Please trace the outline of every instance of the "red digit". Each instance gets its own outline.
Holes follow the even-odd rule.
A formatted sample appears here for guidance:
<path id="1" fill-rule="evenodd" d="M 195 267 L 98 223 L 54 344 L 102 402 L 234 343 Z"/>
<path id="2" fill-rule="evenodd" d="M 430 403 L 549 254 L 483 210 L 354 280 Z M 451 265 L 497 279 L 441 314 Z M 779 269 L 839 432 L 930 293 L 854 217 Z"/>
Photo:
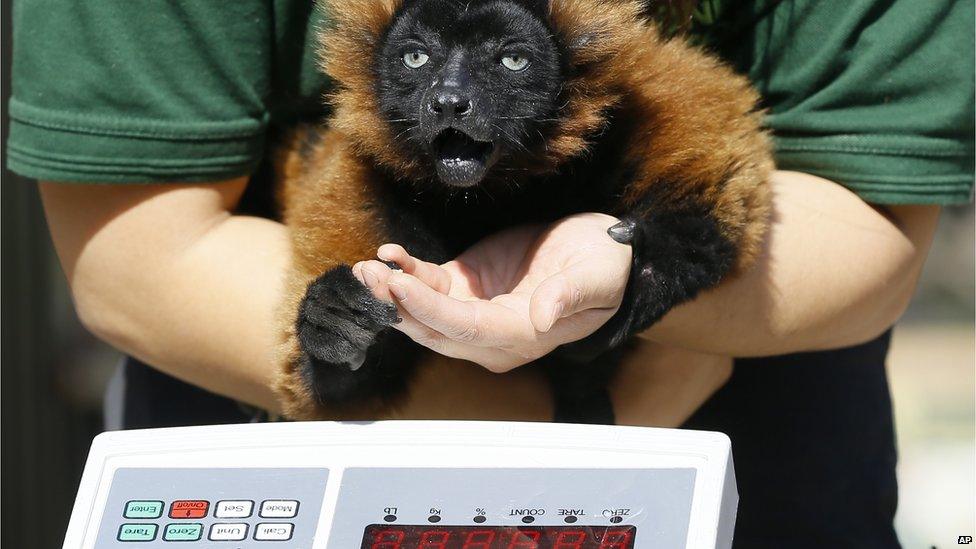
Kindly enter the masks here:
<path id="1" fill-rule="evenodd" d="M 541 536 L 541 532 L 533 530 L 520 530 L 515 532 L 507 549 L 539 549 L 539 540 Z"/>
<path id="2" fill-rule="evenodd" d="M 447 549 L 447 545 L 450 536 L 450 532 L 442 530 L 431 530 L 423 532 L 420 541 L 418 545 L 418 549 Z"/>
<path id="3" fill-rule="evenodd" d="M 373 544 L 371 545 L 371 549 L 401 549 L 401 545 L 404 539 L 405 532 L 401 530 L 381 530 L 375 534 Z"/>
<path id="4" fill-rule="evenodd" d="M 631 545 L 630 544 L 632 535 L 632 531 L 628 529 L 626 530 L 608 530 L 604 536 L 601 542 L 599 549 L 630 549 Z"/>
<path id="5" fill-rule="evenodd" d="M 582 549 L 587 537 L 585 531 L 564 531 L 559 533 L 552 549 Z"/>
<path id="6" fill-rule="evenodd" d="M 469 533 L 465 539 L 462 549 L 489 549 L 496 536 L 495 531 L 489 530 L 476 530 Z"/>

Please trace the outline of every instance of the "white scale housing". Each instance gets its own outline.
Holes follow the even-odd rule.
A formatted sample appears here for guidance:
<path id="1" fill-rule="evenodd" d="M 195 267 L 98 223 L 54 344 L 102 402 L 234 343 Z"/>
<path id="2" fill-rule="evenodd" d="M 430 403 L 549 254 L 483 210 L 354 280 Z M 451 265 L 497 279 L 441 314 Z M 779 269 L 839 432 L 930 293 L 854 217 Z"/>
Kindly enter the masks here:
<path id="1" fill-rule="evenodd" d="M 707 549 L 731 547 L 737 500 L 729 440 L 721 433 L 633 427 L 501 422 L 388 421 L 371 423 L 314 422 L 212 426 L 111 432 L 98 435 L 92 445 L 63 546 L 67 549 L 226 547 L 230 549 L 288 548 L 293 549 Z"/>

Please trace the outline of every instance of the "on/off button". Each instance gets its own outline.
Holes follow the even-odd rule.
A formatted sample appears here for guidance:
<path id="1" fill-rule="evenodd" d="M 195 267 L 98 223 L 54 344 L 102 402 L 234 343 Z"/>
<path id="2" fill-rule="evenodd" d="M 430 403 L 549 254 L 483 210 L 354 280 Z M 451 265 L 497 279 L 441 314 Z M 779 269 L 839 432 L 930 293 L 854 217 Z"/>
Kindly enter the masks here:
<path id="1" fill-rule="evenodd" d="M 205 500 L 177 500 L 172 502 L 169 513 L 169 517 L 175 519 L 202 518 L 206 516 L 209 508 L 209 502 Z"/>

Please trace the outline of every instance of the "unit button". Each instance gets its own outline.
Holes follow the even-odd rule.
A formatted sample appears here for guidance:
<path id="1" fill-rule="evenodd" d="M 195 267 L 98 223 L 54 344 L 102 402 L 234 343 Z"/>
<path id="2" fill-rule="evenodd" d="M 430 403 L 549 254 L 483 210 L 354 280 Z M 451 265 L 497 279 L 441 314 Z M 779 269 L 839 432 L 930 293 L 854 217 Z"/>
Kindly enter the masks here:
<path id="1" fill-rule="evenodd" d="M 209 502 L 205 500 L 177 500 L 170 505 L 169 517 L 175 519 L 202 518 L 206 516 L 209 508 Z"/>
<path id="2" fill-rule="evenodd" d="M 298 510 L 299 502 L 295 500 L 266 500 L 262 502 L 260 513 L 260 517 L 267 518 L 287 518 L 296 517 Z"/>
<path id="3" fill-rule="evenodd" d="M 258 541 L 286 541 L 292 538 L 293 524 L 289 523 L 260 523 L 255 527 L 254 539 Z"/>
<path id="4" fill-rule="evenodd" d="M 123 524 L 120 527 L 117 537 L 118 541 L 125 542 L 149 542 L 155 539 L 159 525 L 153 524 Z"/>
<path id="5" fill-rule="evenodd" d="M 159 518 L 162 514 L 164 506 L 162 501 L 154 500 L 133 500 L 127 502 L 123 514 L 124 518 L 152 519 Z"/>
<path id="6" fill-rule="evenodd" d="M 224 500 L 216 503 L 214 515 L 217 518 L 246 518 L 251 516 L 253 510 L 254 502 L 250 500 Z"/>
<path id="7" fill-rule="evenodd" d="M 246 538 L 248 527 L 247 523 L 218 523 L 211 526 L 209 534 L 209 540 L 214 541 L 238 541 Z"/>

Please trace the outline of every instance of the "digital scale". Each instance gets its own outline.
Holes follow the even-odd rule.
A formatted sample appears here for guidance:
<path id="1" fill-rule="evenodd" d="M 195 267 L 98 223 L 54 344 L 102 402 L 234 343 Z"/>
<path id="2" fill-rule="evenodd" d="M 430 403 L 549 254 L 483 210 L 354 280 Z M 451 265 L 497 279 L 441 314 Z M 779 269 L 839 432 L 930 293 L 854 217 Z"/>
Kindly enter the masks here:
<path id="1" fill-rule="evenodd" d="M 426 421 L 388 421 L 369 423 L 307 422 L 211 426 L 108 432 L 94 438 L 63 546 L 72 549 L 213 547 L 235 549 L 707 549 L 730 548 L 738 499 L 728 438 L 721 433 L 636 427 L 500 422 Z"/>

